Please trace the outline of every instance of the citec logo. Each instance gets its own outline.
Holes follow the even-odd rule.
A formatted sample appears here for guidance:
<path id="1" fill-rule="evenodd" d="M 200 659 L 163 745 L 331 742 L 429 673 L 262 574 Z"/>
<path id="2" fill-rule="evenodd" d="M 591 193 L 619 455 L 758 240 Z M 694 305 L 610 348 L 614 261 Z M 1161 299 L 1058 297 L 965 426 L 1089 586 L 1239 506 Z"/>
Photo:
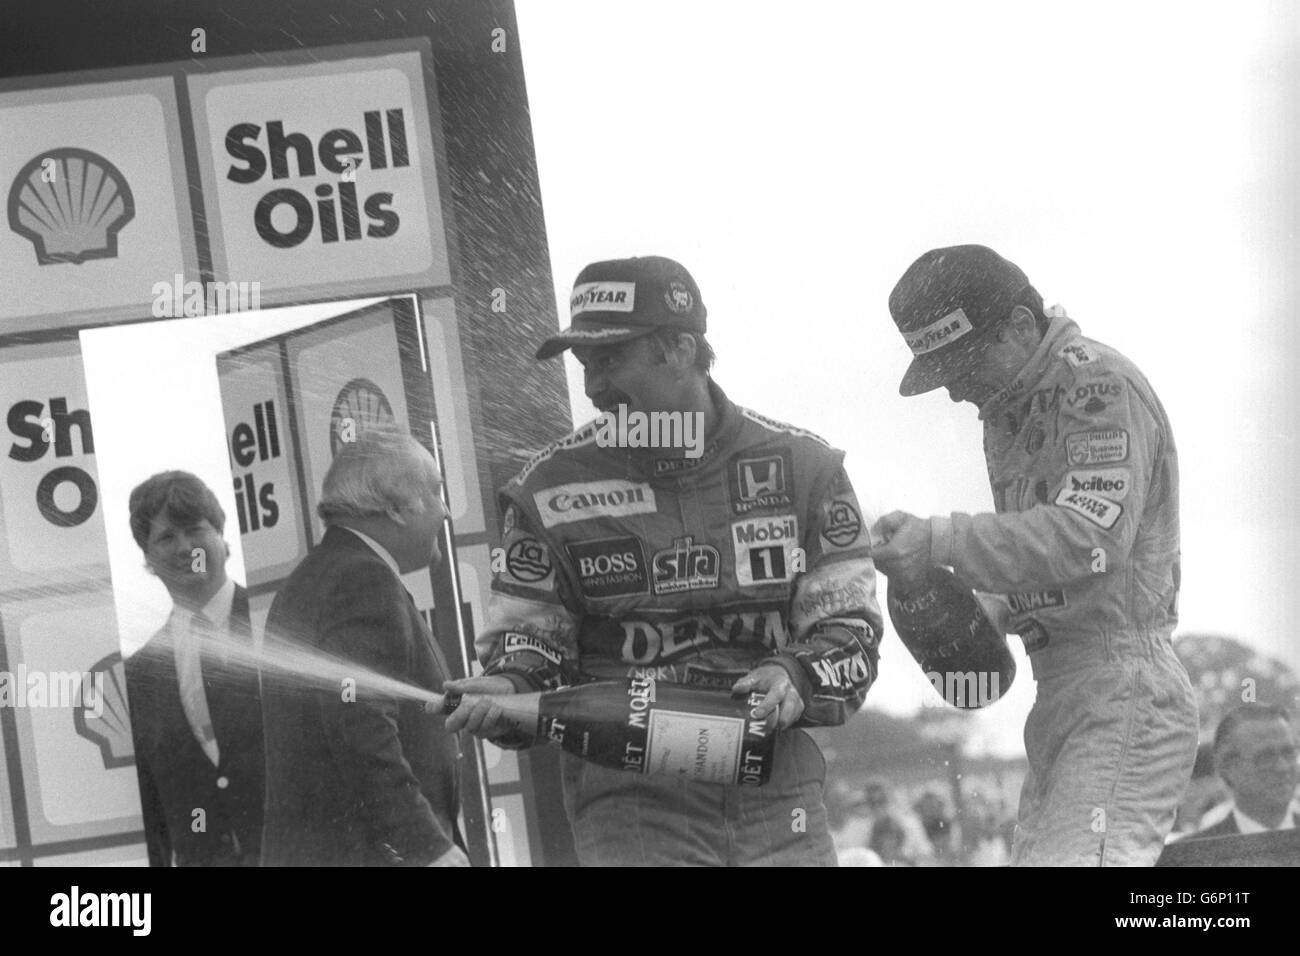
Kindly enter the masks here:
<path id="1" fill-rule="evenodd" d="M 714 589 L 718 587 L 720 574 L 720 552 L 708 544 L 695 545 L 691 535 L 675 539 L 671 547 L 657 552 L 653 558 L 654 588 L 656 595 L 669 594 L 702 589 Z"/>
<path id="2" fill-rule="evenodd" d="M 591 598 L 607 598 L 635 594 L 646 594 L 649 590 L 643 545 L 634 535 L 577 542 L 567 545 L 566 549 L 577 572 L 582 593 Z"/>
<path id="3" fill-rule="evenodd" d="M 1090 493 L 1115 501 L 1121 501 L 1127 496 L 1131 482 L 1131 472 L 1126 467 L 1093 471 L 1072 471 L 1067 474 L 1065 486 L 1069 491 Z"/>
<path id="4" fill-rule="evenodd" d="M 731 502 L 733 511 L 736 515 L 745 515 L 756 509 L 787 509 L 793 505 L 792 456 L 788 447 L 774 455 L 751 458 L 737 458 L 731 467 L 730 481 Z"/>
<path id="5" fill-rule="evenodd" d="M 655 492 L 648 483 L 637 483 L 621 480 L 573 483 L 546 488 L 534 493 L 534 500 L 544 527 L 549 527 L 601 517 L 621 517 L 636 514 L 647 514 L 656 512 Z"/>
<path id="6" fill-rule="evenodd" d="M 134 218 L 135 208 L 132 193 L 122 173 L 104 157 L 88 150 L 64 146 L 41 153 L 29 160 L 18 172 L 8 195 L 8 219 L 12 230 L 32 243 L 39 266 L 63 263 L 81 264 L 92 259 L 117 258 L 117 234 Z"/>

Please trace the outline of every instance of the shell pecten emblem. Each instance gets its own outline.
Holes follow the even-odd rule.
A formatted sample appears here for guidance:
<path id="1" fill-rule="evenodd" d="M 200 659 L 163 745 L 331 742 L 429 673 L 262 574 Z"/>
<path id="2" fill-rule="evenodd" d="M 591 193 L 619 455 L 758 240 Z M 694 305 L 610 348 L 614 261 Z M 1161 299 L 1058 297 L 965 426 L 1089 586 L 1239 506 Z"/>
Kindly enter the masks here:
<path id="1" fill-rule="evenodd" d="M 89 260 L 117 257 L 117 233 L 135 217 L 133 194 L 121 172 L 103 156 L 82 148 L 64 147 L 39 153 L 22 167 L 10 188 L 8 198 L 8 220 L 13 231 L 32 242 L 40 266 L 61 263 L 80 264 Z"/>
<path id="2" fill-rule="evenodd" d="M 77 704 L 73 711 L 74 729 L 77 734 L 97 746 L 105 769 L 129 766 L 135 763 L 135 752 L 126 689 L 125 667 L 121 653 L 116 650 L 95 663 L 84 676 Z M 85 686 L 88 679 L 92 687 Z"/>

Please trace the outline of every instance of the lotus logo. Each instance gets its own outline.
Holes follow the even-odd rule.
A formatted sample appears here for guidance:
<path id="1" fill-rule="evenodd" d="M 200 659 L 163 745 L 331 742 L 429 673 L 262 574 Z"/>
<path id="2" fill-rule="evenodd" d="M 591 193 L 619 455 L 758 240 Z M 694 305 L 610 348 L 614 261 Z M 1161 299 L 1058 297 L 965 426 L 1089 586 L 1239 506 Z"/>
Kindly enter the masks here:
<path id="1" fill-rule="evenodd" d="M 78 264 L 92 259 L 115 258 L 117 254 L 117 234 L 134 216 L 134 203 L 131 191 L 120 171 L 105 158 L 88 150 L 66 147 L 39 154 L 23 166 L 11 187 L 8 198 L 8 220 L 13 231 L 32 242 L 40 265 L 68 262 Z"/>

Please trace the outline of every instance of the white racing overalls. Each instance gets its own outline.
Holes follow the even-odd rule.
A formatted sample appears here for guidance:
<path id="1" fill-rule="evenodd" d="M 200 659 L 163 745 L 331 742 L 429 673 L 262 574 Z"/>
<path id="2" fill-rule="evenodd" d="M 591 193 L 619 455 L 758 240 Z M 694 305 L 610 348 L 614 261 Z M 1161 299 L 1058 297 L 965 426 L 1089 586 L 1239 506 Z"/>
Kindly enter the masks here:
<path id="1" fill-rule="evenodd" d="M 1012 862 L 1016 865 L 1151 865 L 1159 854 L 1191 774 L 1197 746 L 1197 713 L 1191 686 L 1169 640 L 1177 619 L 1179 576 L 1178 470 L 1174 439 L 1163 408 L 1142 373 L 1121 353 L 1081 336 L 1077 324 L 1062 315 L 1052 320 L 1042 344 L 1011 387 L 981 407 L 987 465 L 997 513 L 932 519 L 933 557 L 974 588 L 999 595 L 1006 630 L 1022 635 L 1037 684 L 1037 696 L 1024 731 L 1029 767 L 1021 798 Z"/>

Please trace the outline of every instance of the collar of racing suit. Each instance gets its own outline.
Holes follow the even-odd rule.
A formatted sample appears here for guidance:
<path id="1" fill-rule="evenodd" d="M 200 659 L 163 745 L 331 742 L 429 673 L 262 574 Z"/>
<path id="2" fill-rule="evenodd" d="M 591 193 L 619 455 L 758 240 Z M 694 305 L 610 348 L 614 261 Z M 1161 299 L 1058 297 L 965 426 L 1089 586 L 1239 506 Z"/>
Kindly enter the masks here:
<path id="1" fill-rule="evenodd" d="M 626 460 L 630 473 L 657 480 L 674 479 L 691 482 L 720 468 L 726 456 L 718 453 L 734 444 L 743 426 L 743 419 L 738 409 L 710 377 L 707 386 L 717 415 L 713 431 L 704 436 L 702 455 L 694 461 L 675 454 L 676 450 L 650 447 L 639 448 L 631 447 L 619 450 L 626 453 Z M 673 462 L 673 466 L 665 470 L 661 463 Z"/>
<path id="2" fill-rule="evenodd" d="M 989 421 L 1005 407 L 1022 399 L 1036 388 L 1048 371 L 1054 356 L 1068 339 L 1081 334 L 1077 323 L 1067 317 L 1063 316 L 1051 319 L 1046 333 L 1036 350 L 1011 385 L 997 393 L 980 407 L 979 416 L 980 421 Z"/>

